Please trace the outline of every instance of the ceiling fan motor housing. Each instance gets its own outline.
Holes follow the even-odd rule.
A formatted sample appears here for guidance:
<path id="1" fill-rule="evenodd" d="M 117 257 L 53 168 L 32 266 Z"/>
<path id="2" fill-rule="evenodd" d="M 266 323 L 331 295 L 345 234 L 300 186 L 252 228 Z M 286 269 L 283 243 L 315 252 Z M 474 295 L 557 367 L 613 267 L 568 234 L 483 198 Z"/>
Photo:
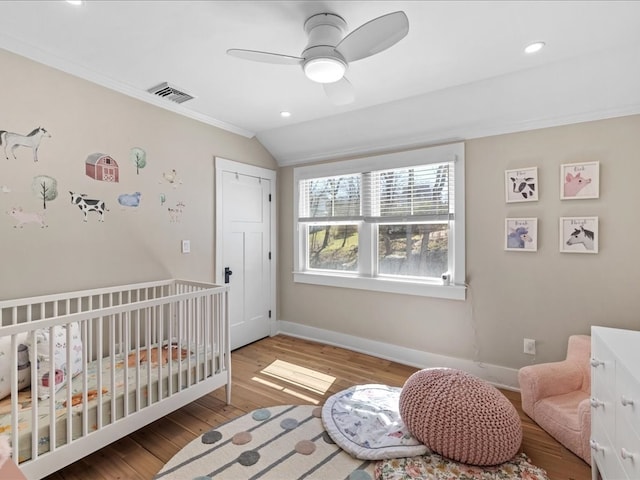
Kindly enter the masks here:
<path id="1" fill-rule="evenodd" d="M 304 25 L 304 29 L 308 36 L 308 43 L 302 54 L 303 60 L 302 67 L 306 75 L 314 81 L 313 69 L 324 69 L 330 64 L 336 72 L 334 77 L 329 77 L 329 79 L 315 80 L 321 83 L 329 83 L 341 79 L 348 65 L 343 56 L 335 50 L 335 46 L 343 39 L 345 29 L 347 25 L 344 19 L 338 15 L 327 13 L 323 13 L 314 15 L 307 19 Z"/>

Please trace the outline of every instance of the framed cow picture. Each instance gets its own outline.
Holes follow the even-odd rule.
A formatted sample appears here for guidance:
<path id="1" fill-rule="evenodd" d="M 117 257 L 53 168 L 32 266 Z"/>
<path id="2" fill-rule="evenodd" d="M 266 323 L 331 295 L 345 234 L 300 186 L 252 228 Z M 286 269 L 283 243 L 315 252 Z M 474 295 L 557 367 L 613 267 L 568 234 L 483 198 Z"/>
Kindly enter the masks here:
<path id="1" fill-rule="evenodd" d="M 505 171 L 505 195 L 507 203 L 518 202 L 530 202 L 538 200 L 539 193 L 538 176 L 537 167 L 531 167 Z"/>

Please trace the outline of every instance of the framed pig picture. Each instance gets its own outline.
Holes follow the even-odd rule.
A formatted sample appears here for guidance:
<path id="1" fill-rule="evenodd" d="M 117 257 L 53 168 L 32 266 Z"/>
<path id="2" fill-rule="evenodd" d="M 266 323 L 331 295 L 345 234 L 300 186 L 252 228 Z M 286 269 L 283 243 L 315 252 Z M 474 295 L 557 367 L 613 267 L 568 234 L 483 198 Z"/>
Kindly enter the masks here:
<path id="1" fill-rule="evenodd" d="M 560 195 L 562 200 L 582 199 L 599 198 L 599 162 L 594 162 L 567 164 L 561 165 L 560 185 L 561 189 Z"/>

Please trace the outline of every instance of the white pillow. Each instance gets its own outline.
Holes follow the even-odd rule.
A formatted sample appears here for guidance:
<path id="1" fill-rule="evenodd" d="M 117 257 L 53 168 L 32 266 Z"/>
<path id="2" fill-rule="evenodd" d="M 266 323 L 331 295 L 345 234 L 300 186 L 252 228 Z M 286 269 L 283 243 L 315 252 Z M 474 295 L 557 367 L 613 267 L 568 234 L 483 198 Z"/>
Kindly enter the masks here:
<path id="1" fill-rule="evenodd" d="M 76 375 L 82 371 L 82 346 L 80 326 L 76 321 L 68 325 L 71 332 L 71 365 L 67 367 L 67 347 L 66 343 L 67 333 L 67 326 L 57 326 L 50 329 L 38 329 L 33 332 L 33 338 L 29 338 L 29 348 L 35 343 L 37 347 L 38 373 L 38 398 L 43 399 L 48 398 L 50 393 L 49 379 L 52 357 L 55 371 L 55 384 L 54 391 L 58 391 L 65 384 L 70 373 L 72 377 Z M 49 350 L 49 339 L 50 331 L 52 331 L 54 347 L 53 356 Z"/>
<path id="2" fill-rule="evenodd" d="M 11 336 L 0 337 L 0 400 L 11 394 Z M 18 389 L 20 390 L 29 386 L 30 382 L 31 374 L 28 354 L 27 341 L 28 335 L 26 332 L 17 336 L 18 350 Z"/>

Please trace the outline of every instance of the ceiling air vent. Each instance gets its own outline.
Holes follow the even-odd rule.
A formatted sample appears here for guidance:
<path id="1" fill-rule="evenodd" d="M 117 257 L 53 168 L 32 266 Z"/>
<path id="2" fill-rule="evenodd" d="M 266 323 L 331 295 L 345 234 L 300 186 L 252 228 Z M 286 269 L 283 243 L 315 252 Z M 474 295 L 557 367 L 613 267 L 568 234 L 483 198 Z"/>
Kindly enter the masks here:
<path id="1" fill-rule="evenodd" d="M 189 100 L 196 98 L 186 93 L 181 91 L 165 82 L 160 84 L 147 90 L 148 92 L 171 101 L 178 103 L 182 103 Z"/>

